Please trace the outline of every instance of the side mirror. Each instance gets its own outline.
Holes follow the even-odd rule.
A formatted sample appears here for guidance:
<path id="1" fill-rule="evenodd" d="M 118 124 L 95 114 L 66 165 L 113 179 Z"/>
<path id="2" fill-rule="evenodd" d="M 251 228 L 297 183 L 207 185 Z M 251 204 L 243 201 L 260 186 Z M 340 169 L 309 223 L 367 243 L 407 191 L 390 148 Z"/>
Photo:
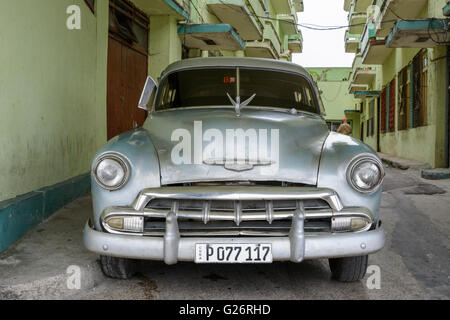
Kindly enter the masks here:
<path id="1" fill-rule="evenodd" d="M 150 105 L 150 109 L 147 107 L 150 102 L 154 102 L 150 100 L 153 96 L 154 99 L 154 93 L 156 92 L 157 86 L 156 82 L 149 76 L 148 76 L 143 89 L 139 102 L 138 107 L 141 109 L 151 112 L 152 108 Z"/>

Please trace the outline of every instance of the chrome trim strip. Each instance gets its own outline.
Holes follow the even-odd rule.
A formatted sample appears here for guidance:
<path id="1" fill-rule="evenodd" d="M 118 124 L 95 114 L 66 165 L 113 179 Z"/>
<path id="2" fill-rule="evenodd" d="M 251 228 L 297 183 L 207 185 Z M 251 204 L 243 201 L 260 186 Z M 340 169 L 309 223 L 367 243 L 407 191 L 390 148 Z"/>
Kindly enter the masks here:
<path id="1" fill-rule="evenodd" d="M 166 219 L 170 213 L 166 210 L 145 209 L 141 211 L 136 211 L 132 208 L 128 207 L 110 207 L 105 209 L 101 217 L 101 222 L 106 231 L 110 233 L 139 236 L 147 235 L 142 233 L 130 233 L 117 231 L 110 228 L 104 221 L 114 216 L 139 216 L 147 218 L 159 218 Z M 371 226 L 374 220 L 373 215 L 367 208 L 359 207 L 349 207 L 335 213 L 332 209 L 310 210 L 303 210 L 304 219 L 318 219 L 338 217 L 361 217 L 366 219 L 370 222 L 366 228 L 357 232 L 367 231 Z M 249 221 L 267 221 L 270 223 L 277 220 L 290 219 L 295 215 L 296 211 L 276 211 L 269 216 L 265 212 L 242 212 L 239 220 L 240 222 Z M 208 212 L 207 222 L 212 221 L 238 221 L 234 212 Z M 177 219 L 191 219 L 195 221 L 205 222 L 205 214 L 200 211 L 184 211 L 176 212 Z"/>
<path id="2" fill-rule="evenodd" d="M 385 243 L 385 234 L 382 228 L 370 231 L 357 233 L 346 233 L 315 236 L 305 235 L 303 260 L 307 259 L 330 258 L 358 256 L 374 253 L 382 249 Z M 134 259 L 157 260 L 161 261 L 165 260 L 164 237 L 137 237 L 130 235 L 119 235 L 96 231 L 92 228 L 88 221 L 83 232 L 83 242 L 87 249 L 98 254 Z M 246 237 L 238 238 L 223 237 L 219 238 L 186 237 L 180 239 L 178 244 L 177 261 L 195 261 L 195 243 L 271 243 L 274 261 L 291 261 L 291 240 L 287 237 L 258 237 L 250 238 Z"/>
<path id="3" fill-rule="evenodd" d="M 301 262 L 304 257 L 305 246 L 304 223 L 304 208 L 302 207 L 297 209 L 292 219 L 292 224 L 291 229 L 289 234 L 290 244 L 290 260 L 293 262 Z"/>
<path id="4" fill-rule="evenodd" d="M 233 186 L 210 186 L 206 187 L 202 186 L 182 187 L 172 187 L 150 188 L 142 190 L 131 206 L 137 211 L 142 211 L 150 200 L 159 198 L 166 199 L 201 200 L 230 200 L 234 201 L 243 200 L 300 200 L 321 199 L 327 202 L 334 211 L 341 211 L 343 206 L 336 192 L 330 189 L 324 188 L 300 187 L 266 187 L 254 186 L 242 188 L 237 188 Z"/>
<path id="5" fill-rule="evenodd" d="M 180 239 L 180 235 L 177 220 L 176 214 L 172 211 L 167 215 L 166 220 L 166 231 L 164 237 L 164 262 L 169 265 L 178 263 L 178 252 Z"/>

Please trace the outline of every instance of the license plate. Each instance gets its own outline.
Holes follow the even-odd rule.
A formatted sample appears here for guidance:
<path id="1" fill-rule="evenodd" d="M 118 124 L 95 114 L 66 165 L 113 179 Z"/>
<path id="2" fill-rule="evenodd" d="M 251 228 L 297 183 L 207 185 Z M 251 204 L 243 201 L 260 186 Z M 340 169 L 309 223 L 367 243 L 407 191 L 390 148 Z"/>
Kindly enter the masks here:
<path id="1" fill-rule="evenodd" d="M 198 263 L 272 263 L 273 259 L 272 254 L 272 248 L 271 244 L 196 244 L 196 251 L 195 262 Z"/>

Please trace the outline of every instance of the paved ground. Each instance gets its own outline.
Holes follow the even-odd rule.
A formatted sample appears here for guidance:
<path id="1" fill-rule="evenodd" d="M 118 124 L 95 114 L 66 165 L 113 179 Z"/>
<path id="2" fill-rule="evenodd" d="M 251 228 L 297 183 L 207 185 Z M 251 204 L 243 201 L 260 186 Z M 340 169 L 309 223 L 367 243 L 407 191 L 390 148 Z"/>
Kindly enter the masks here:
<path id="1" fill-rule="evenodd" d="M 385 249 L 369 258 L 369 265 L 379 266 L 381 273 L 380 289 L 368 289 L 369 274 L 361 283 L 343 284 L 331 280 L 327 260 L 307 261 L 300 264 L 284 263 L 275 263 L 271 265 L 197 265 L 190 263 L 183 263 L 173 266 L 152 262 L 142 263 L 139 274 L 133 280 L 121 281 L 105 278 L 99 270 L 96 256 L 85 251 L 81 245 L 81 229 L 91 210 L 89 196 L 79 199 L 60 211 L 52 218 L 39 226 L 6 252 L 0 256 L 0 299 L 56 299 L 60 298 L 73 299 L 349 299 L 450 299 L 449 277 L 450 273 L 449 254 L 450 214 L 450 180 L 432 181 L 420 179 L 418 171 L 387 168 L 387 175 L 384 186 L 381 215 L 387 235 L 387 244 Z M 67 281 L 71 277 L 67 269 L 71 265 L 79 265 L 82 275 L 81 290 L 71 290 L 67 289 Z"/>

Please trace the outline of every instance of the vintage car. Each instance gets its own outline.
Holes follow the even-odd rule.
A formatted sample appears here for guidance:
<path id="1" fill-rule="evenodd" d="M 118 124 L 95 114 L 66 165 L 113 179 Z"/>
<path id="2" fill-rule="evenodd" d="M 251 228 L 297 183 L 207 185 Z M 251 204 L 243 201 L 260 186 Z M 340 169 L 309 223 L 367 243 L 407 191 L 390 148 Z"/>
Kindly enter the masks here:
<path id="1" fill-rule="evenodd" d="M 92 163 L 92 186 L 93 216 L 84 228 L 84 243 L 87 249 L 100 255 L 101 266 L 106 275 L 115 278 L 128 278 L 132 276 L 139 260 L 160 260 L 170 265 L 184 260 L 199 263 L 271 263 L 275 261 L 298 262 L 309 259 L 328 258 L 332 277 L 340 281 L 358 281 L 366 274 L 368 255 L 381 249 L 386 241 L 379 217 L 379 209 L 384 171 L 381 161 L 371 148 L 352 137 L 330 132 L 324 119 L 324 110 L 317 85 L 305 69 L 293 63 L 265 59 L 216 57 L 189 59 L 170 64 L 162 74 L 157 84 L 148 77 L 139 105 L 150 113 L 143 126 L 115 137 L 99 150 Z"/>

